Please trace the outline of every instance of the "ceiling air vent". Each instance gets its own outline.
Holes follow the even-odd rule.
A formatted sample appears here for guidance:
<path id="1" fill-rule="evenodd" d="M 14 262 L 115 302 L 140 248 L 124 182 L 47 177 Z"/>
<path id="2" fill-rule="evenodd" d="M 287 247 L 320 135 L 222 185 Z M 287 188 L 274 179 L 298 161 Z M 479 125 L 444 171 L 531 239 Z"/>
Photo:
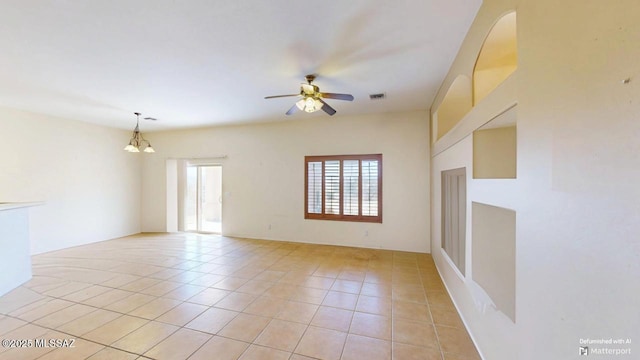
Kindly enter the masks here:
<path id="1" fill-rule="evenodd" d="M 369 96 L 371 100 L 381 100 L 386 98 L 386 94 L 384 93 L 378 93 L 374 94 L 370 94 Z"/>

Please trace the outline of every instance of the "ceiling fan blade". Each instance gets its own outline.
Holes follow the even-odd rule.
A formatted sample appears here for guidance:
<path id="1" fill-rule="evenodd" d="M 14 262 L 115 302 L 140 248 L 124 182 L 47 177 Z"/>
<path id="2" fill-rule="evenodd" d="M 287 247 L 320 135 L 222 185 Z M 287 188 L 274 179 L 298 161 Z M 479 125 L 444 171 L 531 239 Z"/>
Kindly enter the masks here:
<path id="1" fill-rule="evenodd" d="M 291 115 L 297 111 L 298 109 L 298 107 L 295 103 L 286 113 L 286 115 Z"/>
<path id="2" fill-rule="evenodd" d="M 336 110 L 334 109 L 321 99 L 318 99 L 323 105 L 321 109 L 322 110 L 328 114 L 332 116 L 333 115 L 336 113 Z"/>
<path id="3" fill-rule="evenodd" d="M 354 97 L 352 95 L 348 94 L 328 93 L 321 93 L 321 96 L 324 98 L 335 99 L 340 100 L 353 101 L 354 99 Z"/>
<path id="4" fill-rule="evenodd" d="M 281 95 L 269 96 L 265 97 L 265 99 L 280 98 L 285 97 L 289 97 L 298 96 L 301 94 L 292 94 L 288 95 Z"/>

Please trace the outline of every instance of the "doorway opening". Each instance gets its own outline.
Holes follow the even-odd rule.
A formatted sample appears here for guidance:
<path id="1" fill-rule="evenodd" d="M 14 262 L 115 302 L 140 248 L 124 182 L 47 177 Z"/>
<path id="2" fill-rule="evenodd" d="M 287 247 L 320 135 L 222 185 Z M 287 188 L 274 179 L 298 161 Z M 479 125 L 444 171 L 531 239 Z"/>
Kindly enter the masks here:
<path id="1" fill-rule="evenodd" d="M 220 234 L 222 231 L 222 166 L 218 165 L 188 165 L 186 175 L 186 192 L 184 208 L 184 223 L 186 231 L 208 233 L 215 233 Z"/>

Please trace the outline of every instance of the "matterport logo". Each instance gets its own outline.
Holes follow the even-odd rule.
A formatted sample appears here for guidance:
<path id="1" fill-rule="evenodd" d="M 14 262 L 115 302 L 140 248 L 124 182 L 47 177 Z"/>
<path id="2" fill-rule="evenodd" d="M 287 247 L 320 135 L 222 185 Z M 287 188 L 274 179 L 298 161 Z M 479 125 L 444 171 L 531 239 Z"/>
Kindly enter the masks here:
<path id="1" fill-rule="evenodd" d="M 579 341 L 578 355 L 583 356 L 596 356 L 600 355 L 613 356 L 631 356 L 631 338 L 598 338 L 600 339 L 581 338 Z"/>

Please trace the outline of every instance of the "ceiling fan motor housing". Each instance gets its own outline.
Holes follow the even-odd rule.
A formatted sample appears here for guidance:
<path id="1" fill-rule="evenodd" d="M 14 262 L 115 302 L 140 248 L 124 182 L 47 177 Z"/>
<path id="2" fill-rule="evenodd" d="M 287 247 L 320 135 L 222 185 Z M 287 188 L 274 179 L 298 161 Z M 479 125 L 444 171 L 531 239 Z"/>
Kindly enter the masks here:
<path id="1" fill-rule="evenodd" d="M 306 96 L 310 96 L 317 97 L 315 96 L 319 94 L 319 89 L 320 88 L 315 85 L 311 84 L 303 84 L 305 83 L 301 84 L 301 95 Z"/>

